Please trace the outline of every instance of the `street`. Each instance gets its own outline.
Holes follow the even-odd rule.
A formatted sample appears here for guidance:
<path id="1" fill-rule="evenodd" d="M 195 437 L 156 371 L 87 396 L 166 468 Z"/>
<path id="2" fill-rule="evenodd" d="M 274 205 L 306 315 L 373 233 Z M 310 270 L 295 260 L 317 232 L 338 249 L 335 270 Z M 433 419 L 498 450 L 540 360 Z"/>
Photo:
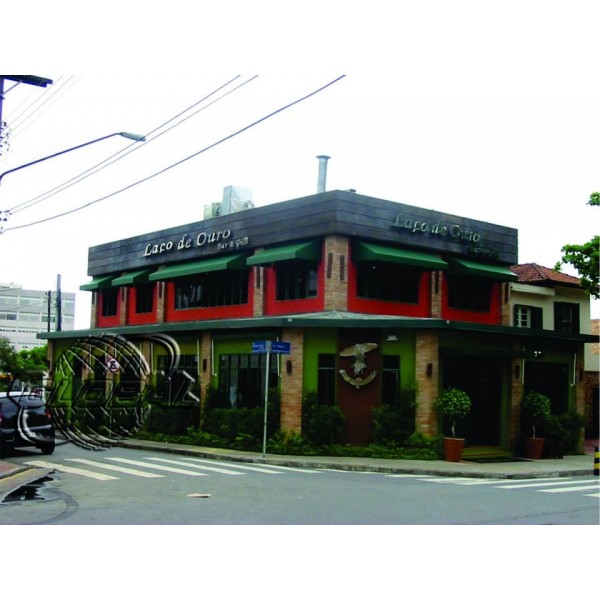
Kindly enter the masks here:
<path id="1" fill-rule="evenodd" d="M 283 467 L 266 464 L 227 462 L 155 452 L 118 448 L 92 452 L 70 444 L 58 446 L 53 456 L 44 456 L 35 450 L 20 450 L 10 461 L 51 470 L 47 478 L 6 498 L 0 505 L 0 524 L 120 525 L 185 524 L 210 525 L 516 525 L 541 524 L 599 525 L 598 477 L 543 478 L 532 480 L 482 479 Z"/>

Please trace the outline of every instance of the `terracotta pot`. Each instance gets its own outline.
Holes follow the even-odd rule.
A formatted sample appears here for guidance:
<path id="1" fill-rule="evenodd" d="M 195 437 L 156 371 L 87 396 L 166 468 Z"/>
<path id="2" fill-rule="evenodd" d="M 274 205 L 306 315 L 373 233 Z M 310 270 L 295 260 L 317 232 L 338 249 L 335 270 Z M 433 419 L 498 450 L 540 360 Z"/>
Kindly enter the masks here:
<path id="1" fill-rule="evenodd" d="M 455 462 L 459 462 L 461 458 L 465 442 L 464 438 L 445 438 L 443 439 L 444 455 L 446 461 Z"/>
<path id="2" fill-rule="evenodd" d="M 544 438 L 536 438 L 530 437 L 525 439 L 525 457 L 529 459 L 537 460 L 541 459 L 543 452 L 545 440 Z"/>

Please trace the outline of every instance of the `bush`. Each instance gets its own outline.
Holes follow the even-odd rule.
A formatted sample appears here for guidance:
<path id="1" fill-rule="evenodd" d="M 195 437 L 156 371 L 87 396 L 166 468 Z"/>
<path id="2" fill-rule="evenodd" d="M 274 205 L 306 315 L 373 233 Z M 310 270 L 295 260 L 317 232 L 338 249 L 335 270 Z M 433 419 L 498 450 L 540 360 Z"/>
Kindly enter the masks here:
<path id="1" fill-rule="evenodd" d="M 435 406 L 438 412 L 442 415 L 449 418 L 451 422 L 451 427 L 452 437 L 455 437 L 455 431 L 456 419 L 465 417 L 469 414 L 471 407 L 471 399 L 465 391 L 455 388 L 447 388 L 435 402 Z"/>
<path id="2" fill-rule="evenodd" d="M 380 406 L 373 409 L 373 418 L 374 440 L 378 443 L 394 442 L 402 445 L 415 430 L 416 395 L 415 390 L 410 388 L 401 391 L 398 407 L 386 404 Z"/>
<path id="3" fill-rule="evenodd" d="M 316 394 L 310 393 L 304 397 L 302 416 L 302 432 L 304 436 L 309 442 L 318 446 L 324 446 L 337 443 L 341 438 L 345 421 L 345 417 L 341 409 L 336 406 L 322 405 L 318 404 Z"/>
<path id="4" fill-rule="evenodd" d="M 150 433 L 161 433 L 171 435 L 184 435 L 190 427 L 197 427 L 199 418 L 199 409 L 195 407 L 186 408 L 174 407 L 160 407 L 152 404 L 145 418 L 144 429 Z"/>
<path id="5" fill-rule="evenodd" d="M 550 398 L 538 392 L 529 391 L 524 397 L 521 403 L 522 421 L 523 427 L 531 427 L 534 439 L 536 436 L 536 431 L 535 427 L 543 420 L 550 416 L 551 408 Z"/>
<path id="6" fill-rule="evenodd" d="M 556 415 L 549 415 L 542 421 L 540 426 L 543 435 L 547 440 L 546 446 L 551 455 L 558 457 L 570 454 L 575 454 L 579 452 L 581 430 L 585 424 L 585 418 L 581 415 L 575 412 L 566 412 Z"/>

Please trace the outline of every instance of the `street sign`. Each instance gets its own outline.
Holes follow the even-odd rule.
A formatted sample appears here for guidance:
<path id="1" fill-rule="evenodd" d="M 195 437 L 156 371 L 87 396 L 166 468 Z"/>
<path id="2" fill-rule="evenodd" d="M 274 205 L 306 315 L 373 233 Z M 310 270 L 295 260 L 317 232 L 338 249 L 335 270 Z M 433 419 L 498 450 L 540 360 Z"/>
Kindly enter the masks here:
<path id="1" fill-rule="evenodd" d="M 278 354 L 290 354 L 290 343 L 286 342 L 277 341 L 273 341 L 271 344 L 271 352 Z"/>
<path id="2" fill-rule="evenodd" d="M 270 352 L 270 342 L 266 341 L 253 341 L 252 344 L 252 353 L 265 353 Z"/>

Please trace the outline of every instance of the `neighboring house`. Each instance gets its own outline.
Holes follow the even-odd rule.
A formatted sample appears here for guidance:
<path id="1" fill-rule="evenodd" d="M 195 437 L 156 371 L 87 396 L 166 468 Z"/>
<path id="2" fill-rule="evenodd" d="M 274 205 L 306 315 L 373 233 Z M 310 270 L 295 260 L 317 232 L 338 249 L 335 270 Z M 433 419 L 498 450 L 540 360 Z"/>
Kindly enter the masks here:
<path id="1" fill-rule="evenodd" d="M 587 343 L 582 356 L 579 344 L 565 345 L 548 341 L 540 349 L 541 354 L 539 359 L 523 360 L 522 377 L 526 391 L 530 389 L 543 393 L 551 397 L 553 412 L 565 412 L 570 406 L 586 416 L 586 438 L 598 437 L 598 356 L 597 345 L 598 326 L 592 331 L 590 315 L 590 296 L 580 285 L 579 278 L 533 263 L 510 267 L 518 276 L 518 282 L 510 284 L 511 324 L 518 328 L 551 331 L 559 334 L 596 334 L 596 344 Z M 569 388 L 579 389 L 574 407 L 569 402 Z M 584 382 L 583 388 L 577 388 L 577 382 Z"/>
<path id="2" fill-rule="evenodd" d="M 42 332 L 55 331 L 57 322 L 56 292 L 26 289 L 21 285 L 0 283 L 0 334 L 8 338 L 17 351 L 45 345 L 47 341 L 38 339 L 37 335 Z M 62 301 L 61 324 L 63 330 L 73 330 L 74 326 L 75 302 L 75 293 L 61 292 Z"/>
<path id="3" fill-rule="evenodd" d="M 168 401 L 176 404 L 189 387 L 203 400 L 212 388 L 211 402 L 232 407 L 261 407 L 266 387 L 280 390 L 280 430 L 301 432 L 303 399 L 313 392 L 320 403 L 337 405 L 345 415 L 344 443 L 365 444 L 373 440 L 373 409 L 385 404 L 414 409 L 417 431 L 430 435 L 442 431 L 434 403 L 443 387 L 463 387 L 472 398 L 472 411 L 459 429 L 469 445 L 514 449 L 520 433 L 519 408 L 525 385 L 537 383 L 559 363 L 561 367 L 553 400 L 556 409 L 583 408 L 584 381 L 581 376 L 584 344 L 594 340 L 575 323 L 590 313 L 581 290 L 570 281 L 555 289 L 525 282 L 515 327 L 510 289 L 520 278 L 511 268 L 517 261 L 518 234 L 515 229 L 337 189 L 91 247 L 88 256 L 88 273 L 93 279 L 80 287 L 93 293 L 91 329 L 39 334 L 49 342 L 52 365 L 66 379 L 59 384 L 65 402 L 75 402 L 82 389 L 111 390 L 115 399 L 148 385 L 157 387 Z M 289 343 L 289 354 L 276 353 L 268 361 L 263 342 Z"/>

